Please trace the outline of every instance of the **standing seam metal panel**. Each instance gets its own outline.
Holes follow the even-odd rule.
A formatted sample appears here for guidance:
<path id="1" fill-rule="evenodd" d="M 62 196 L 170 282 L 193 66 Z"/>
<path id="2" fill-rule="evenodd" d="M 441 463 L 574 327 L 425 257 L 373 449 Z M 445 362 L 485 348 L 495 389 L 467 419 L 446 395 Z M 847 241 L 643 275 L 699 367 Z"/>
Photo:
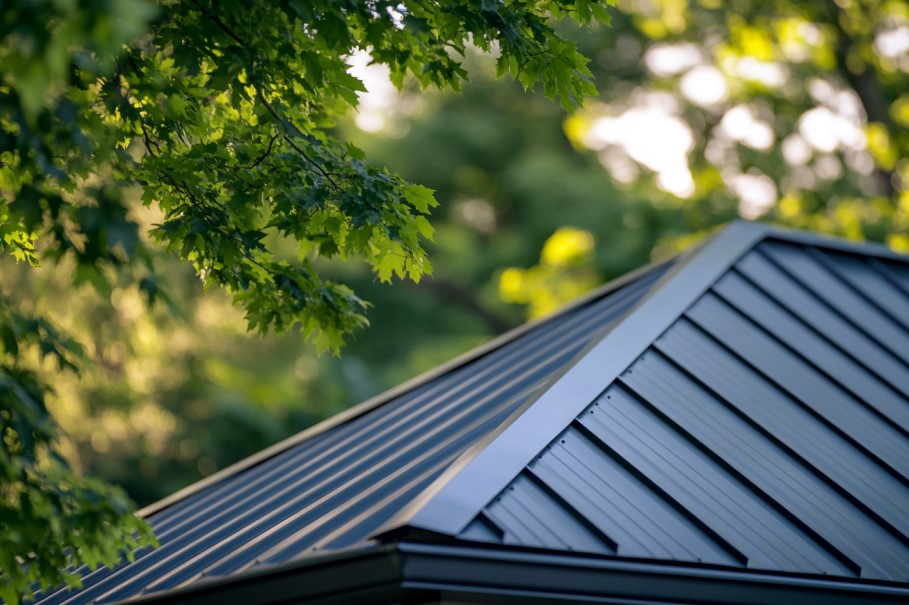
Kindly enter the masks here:
<path id="1" fill-rule="evenodd" d="M 705 561 L 763 569 L 907 581 L 909 571 L 909 266 L 894 260 L 874 259 L 770 240 L 746 255 L 678 320 L 594 402 L 526 468 L 560 497 L 557 501 L 571 513 L 594 523 L 603 536 L 615 542 L 619 555 L 661 559 L 702 560 L 686 545 L 707 545 Z M 514 507 L 534 494 L 504 490 L 482 513 L 492 521 L 497 508 Z M 505 521 L 486 535 L 520 543 L 522 537 Z M 562 545 L 537 539 L 536 546 L 565 549 Z M 570 533 L 558 541 L 573 543 Z"/>
<path id="2" fill-rule="evenodd" d="M 746 257 L 735 268 L 799 320 L 822 336 L 856 362 L 904 395 L 909 397 L 909 367 L 896 356 L 878 344 L 846 317 L 838 313 L 825 302 L 823 292 L 814 293 L 757 250 Z"/>

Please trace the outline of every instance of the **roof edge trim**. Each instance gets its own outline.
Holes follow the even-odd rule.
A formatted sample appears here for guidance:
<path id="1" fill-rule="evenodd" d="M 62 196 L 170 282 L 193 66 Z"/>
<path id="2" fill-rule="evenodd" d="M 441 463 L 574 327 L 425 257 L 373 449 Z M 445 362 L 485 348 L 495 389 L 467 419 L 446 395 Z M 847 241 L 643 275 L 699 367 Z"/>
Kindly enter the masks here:
<path id="1" fill-rule="evenodd" d="M 215 577 L 194 585 L 150 594 L 118 602 L 122 605 L 212 605 L 227 602 L 243 602 L 252 605 L 276 605 L 291 602 L 360 602 L 364 594 L 374 597 L 370 602 L 408 602 L 405 597 L 432 594 L 438 599 L 459 594 L 484 597 L 484 603 L 515 603 L 514 596 L 530 602 L 611 603 L 633 599 L 635 603 L 667 603 L 684 594 L 697 603 L 759 605 L 796 601 L 813 605 L 857 605 L 905 603 L 909 593 L 907 586 L 883 581 L 829 578 L 815 575 L 782 573 L 748 569 L 734 570 L 689 563 L 637 561 L 577 553 L 551 552 L 507 546 L 400 542 L 392 545 L 363 547 L 315 557 L 305 558 L 235 576 Z"/>
<path id="2" fill-rule="evenodd" d="M 410 529 L 454 536 L 461 532 L 484 507 L 548 444 L 610 384 L 701 295 L 744 254 L 774 232 L 764 224 L 738 221 L 730 224 L 688 254 L 663 276 L 643 298 L 623 316 L 608 327 L 546 388 L 519 408 L 503 425 L 470 448 L 406 508 L 371 536 L 378 539 L 398 538 Z"/>
<path id="3" fill-rule="evenodd" d="M 549 322 L 563 314 L 603 297 L 676 258 L 672 257 L 653 262 L 623 275 L 571 301 L 550 314 L 520 325 L 462 354 L 411 379 L 332 416 L 224 468 L 161 499 L 138 510 L 135 515 L 145 518 L 217 483 L 261 463 L 289 449 L 340 425 L 352 421 L 390 401 L 431 381 L 485 356 L 495 351 L 541 325 Z"/>
<path id="4" fill-rule="evenodd" d="M 497 600 L 494 595 L 523 597 L 536 603 L 545 598 L 547 602 L 648 603 L 676 602 L 682 594 L 688 602 L 719 604 L 737 603 L 751 605 L 790 602 L 819 605 L 862 605 L 905 602 L 909 595 L 907 586 L 886 582 L 833 578 L 804 574 L 789 574 L 748 569 L 734 570 L 691 564 L 626 560 L 612 557 L 593 556 L 587 557 L 576 553 L 529 551 L 516 547 L 420 544 L 403 542 L 396 545 L 401 558 L 402 576 L 409 587 L 436 589 L 455 598 L 457 594 L 492 596 L 487 602 L 516 602 Z"/>

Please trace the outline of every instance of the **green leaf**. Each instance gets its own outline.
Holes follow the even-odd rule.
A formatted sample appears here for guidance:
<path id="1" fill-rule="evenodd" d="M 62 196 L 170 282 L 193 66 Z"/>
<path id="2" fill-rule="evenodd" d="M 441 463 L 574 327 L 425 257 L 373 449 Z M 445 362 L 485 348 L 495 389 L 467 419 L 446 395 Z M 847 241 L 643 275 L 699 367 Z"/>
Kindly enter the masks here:
<path id="1" fill-rule="evenodd" d="M 415 209 L 424 214 L 428 213 L 431 209 L 439 204 L 435 199 L 433 190 L 420 185 L 412 184 L 405 187 L 404 192 L 407 200 Z"/>

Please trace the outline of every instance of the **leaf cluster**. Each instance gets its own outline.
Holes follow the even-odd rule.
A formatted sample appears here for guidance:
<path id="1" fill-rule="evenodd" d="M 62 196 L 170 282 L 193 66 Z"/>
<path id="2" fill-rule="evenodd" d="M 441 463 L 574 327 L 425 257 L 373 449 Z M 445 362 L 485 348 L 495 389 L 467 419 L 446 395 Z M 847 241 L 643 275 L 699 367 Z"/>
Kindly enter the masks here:
<path id="1" fill-rule="evenodd" d="M 74 569 L 83 564 L 92 569 L 101 564 L 114 565 L 124 558 L 131 558 L 137 548 L 155 544 L 147 523 L 130 514 L 131 503 L 122 491 L 78 475 L 59 451 L 57 444 L 57 428 L 45 404 L 50 390 L 38 373 L 23 366 L 20 360 L 35 356 L 61 370 L 78 372 L 83 359 L 83 351 L 79 344 L 59 331 L 44 318 L 27 315 L 0 301 L 0 438 L 3 446 L 0 451 L 0 596 L 6 604 L 16 604 L 36 587 L 44 589 L 64 583 L 70 586 L 79 586 L 79 577 Z"/>
<path id="2" fill-rule="evenodd" d="M 4 75 L 1 187 L 7 203 L 0 218 L 0 245 L 18 258 L 37 264 L 36 242 L 43 241 L 45 257 L 75 256 L 83 279 L 104 287 L 104 269 L 141 260 L 153 272 L 145 247 L 122 199 L 122 188 L 138 183 L 143 189 L 143 200 L 164 213 L 152 236 L 195 267 L 202 278 L 228 289 L 246 311 L 249 326 L 263 331 L 297 326 L 321 347 L 337 351 L 345 335 L 365 324 L 365 303 L 343 286 L 322 278 L 312 263 L 317 257 L 360 257 L 370 264 L 381 281 L 406 277 L 416 281 L 431 270 L 422 242 L 433 234 L 426 217 L 436 203 L 431 192 L 365 162 L 360 151 L 336 137 L 332 130 L 338 117 L 355 106 L 363 84 L 349 73 L 346 58 L 359 49 L 368 49 L 374 61 L 387 64 L 398 86 L 410 75 L 423 86 L 458 88 L 467 75 L 461 64 L 468 45 L 497 51 L 500 70 L 520 79 L 527 89 L 540 82 L 545 93 L 570 109 L 595 91 L 583 56 L 551 27 L 549 17 L 569 15 L 581 22 L 609 20 L 601 5 L 589 2 L 329 2 L 168 2 L 159 7 L 132 0 L 134 10 L 125 24 L 122 3 L 102 2 L 61 8 L 50 2 L 39 13 L 31 3 L 18 3 L 5 20 L 3 55 L 12 67 Z"/>

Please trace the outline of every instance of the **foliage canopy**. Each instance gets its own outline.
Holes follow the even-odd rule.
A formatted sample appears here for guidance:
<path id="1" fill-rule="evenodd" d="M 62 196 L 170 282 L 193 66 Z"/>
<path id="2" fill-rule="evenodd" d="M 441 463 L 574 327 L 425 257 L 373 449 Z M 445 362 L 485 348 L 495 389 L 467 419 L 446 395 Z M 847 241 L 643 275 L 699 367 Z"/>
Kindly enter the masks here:
<path id="1" fill-rule="evenodd" d="M 355 105 L 363 84 L 348 73 L 347 56 L 368 49 L 374 61 L 388 65 L 395 83 L 458 89 L 467 75 L 461 64 L 469 44 L 498 54 L 498 69 L 571 108 L 595 91 L 584 57 L 551 27 L 550 18 L 568 16 L 579 22 L 609 21 L 602 4 L 588 0 L 533 2 L 470 1 L 400 2 L 345 0 L 340 2 L 167 0 L 155 3 L 144 0 L 12 1 L 0 17 L 0 251 L 31 264 L 72 264 L 75 286 L 86 282 L 105 294 L 117 283 L 135 283 L 150 303 L 164 296 L 155 273 L 157 244 L 192 264 L 203 281 L 225 288 L 244 311 L 249 328 L 264 332 L 297 327 L 320 348 L 337 351 L 346 335 L 365 324 L 365 303 L 349 287 L 324 277 L 312 262 L 319 257 L 362 258 L 383 282 L 395 276 L 416 281 L 431 270 L 423 244 L 434 232 L 427 219 L 436 202 L 430 190 L 366 163 L 362 152 L 336 135 L 335 122 Z M 55 424 L 46 411 L 47 386 L 40 371 L 54 360 L 60 369 L 79 371 L 80 347 L 5 293 L 0 293 L 0 431 L 4 440 L 0 453 L 0 597 L 13 604 L 35 584 L 78 583 L 65 565 L 114 563 L 122 553 L 152 542 L 147 526 L 129 514 L 127 501 L 118 491 L 79 477 L 57 450 Z M 149 239 L 129 193 L 135 187 L 157 215 Z"/>

